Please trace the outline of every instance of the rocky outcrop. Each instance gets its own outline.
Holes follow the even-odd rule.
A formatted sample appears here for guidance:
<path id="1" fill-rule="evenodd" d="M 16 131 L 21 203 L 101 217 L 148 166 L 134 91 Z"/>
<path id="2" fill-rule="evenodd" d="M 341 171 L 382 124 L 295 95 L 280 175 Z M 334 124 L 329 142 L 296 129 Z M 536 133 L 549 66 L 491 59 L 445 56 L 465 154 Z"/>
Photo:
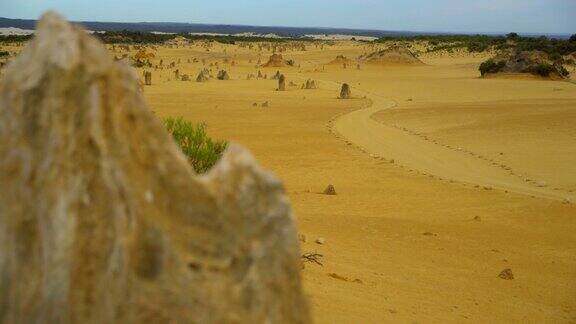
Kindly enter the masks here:
<path id="1" fill-rule="evenodd" d="M 275 54 L 271 55 L 268 62 L 263 65 L 265 67 L 278 67 L 293 66 L 294 62 L 291 60 L 284 60 L 283 56 L 280 54 Z"/>
<path id="2" fill-rule="evenodd" d="M 285 91 L 286 89 L 286 82 L 285 77 L 283 74 L 279 76 L 278 81 L 278 91 Z"/>
<path id="3" fill-rule="evenodd" d="M 282 185 L 273 175 L 261 169 L 247 150 L 232 144 L 219 163 L 207 175 L 197 176 L 170 136 L 146 105 L 138 87 L 138 77 L 132 68 L 113 60 L 103 46 L 84 31 L 67 23 L 54 13 L 48 13 L 40 20 L 35 38 L 8 67 L 0 86 L 0 323 L 309 323 L 309 313 L 301 288 L 299 252 L 292 212 Z"/>
<path id="4" fill-rule="evenodd" d="M 314 80 L 308 79 L 304 85 L 304 87 L 302 88 L 310 90 L 318 89 L 318 82 Z"/>
<path id="5" fill-rule="evenodd" d="M 209 76 L 210 72 L 206 69 L 203 69 L 198 75 L 196 79 L 196 82 L 205 82 L 209 81 L 210 77 Z"/>
<path id="6" fill-rule="evenodd" d="M 152 85 L 152 73 L 148 71 L 146 71 L 145 73 L 144 71 L 145 85 L 149 86 Z"/>
<path id="7" fill-rule="evenodd" d="M 279 80 L 279 79 L 281 75 L 280 71 L 277 71 L 272 77 L 273 80 Z"/>
<path id="8" fill-rule="evenodd" d="M 341 99 L 350 99 L 351 97 L 351 93 L 350 86 L 346 83 L 344 83 L 341 88 L 341 89 L 339 97 Z"/>
<path id="9" fill-rule="evenodd" d="M 229 80 L 230 78 L 230 77 L 227 71 L 223 70 L 222 70 L 218 72 L 217 79 L 220 80 Z"/>

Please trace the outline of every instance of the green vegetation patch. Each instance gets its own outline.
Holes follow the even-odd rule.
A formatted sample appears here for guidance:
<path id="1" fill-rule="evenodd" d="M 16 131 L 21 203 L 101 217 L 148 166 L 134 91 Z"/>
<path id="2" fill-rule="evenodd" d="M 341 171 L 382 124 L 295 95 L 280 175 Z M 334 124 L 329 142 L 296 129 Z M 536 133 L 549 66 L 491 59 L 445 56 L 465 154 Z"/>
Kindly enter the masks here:
<path id="1" fill-rule="evenodd" d="M 549 38 L 544 36 L 540 37 L 522 37 L 515 33 L 510 33 L 505 36 L 475 35 L 427 35 L 405 36 L 387 36 L 374 41 L 378 43 L 393 41 L 427 41 L 430 46 L 429 52 L 444 50 L 450 51 L 456 48 L 465 47 L 470 52 L 483 52 L 490 49 L 496 49 L 501 50 L 509 48 L 515 48 L 520 51 L 531 51 L 538 50 L 549 54 L 553 60 L 558 59 L 565 55 L 576 52 L 576 34 L 568 39 L 563 39 Z"/>
<path id="2" fill-rule="evenodd" d="M 187 33 L 167 34 L 163 34 L 148 32 L 130 31 L 125 30 L 121 31 L 112 31 L 100 32 L 93 34 L 107 44 L 160 44 L 178 37 L 183 37 L 191 41 L 202 40 L 200 41 L 216 42 L 224 44 L 236 44 L 236 42 L 271 42 L 280 43 L 293 40 L 306 41 L 314 41 L 308 38 L 288 39 L 290 38 L 270 38 L 250 36 L 216 35 L 195 35 Z"/>
<path id="3" fill-rule="evenodd" d="M 494 60 L 490 59 L 481 64 L 479 68 L 480 71 L 482 76 L 483 76 L 488 73 L 497 73 L 501 71 L 506 65 L 506 62 L 502 61 L 496 62 Z"/>
<path id="4" fill-rule="evenodd" d="M 0 43 L 17 43 L 27 41 L 33 38 L 33 35 L 31 34 L 29 35 L 0 35 Z"/>
<path id="5" fill-rule="evenodd" d="M 211 169 L 220 159 L 228 144 L 226 141 L 216 141 L 209 138 L 206 132 L 206 124 L 202 123 L 198 124 L 194 124 L 185 120 L 181 117 L 176 118 L 168 118 L 163 120 L 164 125 L 188 159 L 194 170 L 198 173 L 205 173 Z"/>

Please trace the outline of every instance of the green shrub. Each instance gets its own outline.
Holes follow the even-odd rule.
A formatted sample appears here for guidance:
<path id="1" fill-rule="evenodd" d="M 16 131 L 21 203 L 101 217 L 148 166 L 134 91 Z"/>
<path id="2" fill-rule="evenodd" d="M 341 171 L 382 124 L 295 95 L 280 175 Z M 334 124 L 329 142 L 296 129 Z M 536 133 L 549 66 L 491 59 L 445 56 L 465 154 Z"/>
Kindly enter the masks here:
<path id="1" fill-rule="evenodd" d="M 132 63 L 132 66 L 137 68 L 141 68 L 147 66 L 151 66 L 150 62 L 149 64 L 149 61 L 147 65 L 146 62 L 144 62 L 139 59 L 138 59 Z"/>
<path id="2" fill-rule="evenodd" d="M 227 146 L 227 142 L 223 141 L 215 141 L 208 137 L 206 133 L 206 124 L 202 123 L 194 125 L 190 122 L 185 120 L 181 117 L 177 118 L 168 118 L 163 121 L 166 128 L 183 152 L 188 158 L 192 166 L 197 173 L 204 173 L 211 169 L 218 161 L 221 157 Z"/>
<path id="3" fill-rule="evenodd" d="M 27 41 L 33 38 L 33 34 L 29 34 L 31 35 L 0 35 L 0 43 L 9 43 L 22 42 Z"/>
<path id="4" fill-rule="evenodd" d="M 0 51 L 0 57 L 10 56 L 9 55 L 11 54 L 7 51 Z"/>
<path id="5" fill-rule="evenodd" d="M 198 35 L 186 33 L 170 34 L 160 34 L 149 32 L 133 31 L 124 30 L 120 31 L 110 31 L 93 33 L 95 36 L 101 39 L 104 43 L 109 44 L 129 43 L 138 44 L 160 44 L 180 36 L 192 41 L 197 40 L 202 40 L 212 42 L 218 42 L 224 44 L 236 44 L 236 42 L 271 42 L 280 43 L 288 41 L 288 38 L 262 38 L 254 36 L 211 35 Z M 313 41 L 312 39 L 306 38 L 300 38 L 299 41 Z M 2 40 L 2 36 L 0 36 L 0 43 Z"/>
<path id="6" fill-rule="evenodd" d="M 562 65 L 558 64 L 551 65 L 551 64 L 544 63 L 540 63 L 540 64 L 528 70 L 527 72 L 545 77 L 547 77 L 553 72 L 558 74 L 563 77 L 565 77 L 569 75 L 569 71 L 565 69 Z"/>
<path id="7" fill-rule="evenodd" d="M 467 48 L 468 52 L 476 52 L 480 53 L 483 52 L 488 49 L 488 45 L 486 43 L 478 42 L 471 42 L 467 44 Z"/>
<path id="8" fill-rule="evenodd" d="M 495 49 L 499 51 L 508 50 L 506 49 L 514 48 L 514 46 L 506 43 L 501 43 L 503 44 L 497 44 L 499 45 L 495 46 Z"/>
<path id="9" fill-rule="evenodd" d="M 516 41 L 520 39 L 521 38 L 517 33 L 513 32 L 506 34 L 506 39 L 509 40 Z"/>
<path id="10" fill-rule="evenodd" d="M 494 60 L 490 59 L 481 64 L 479 68 L 480 72 L 483 77 L 486 73 L 496 73 L 501 71 L 506 65 L 507 64 L 503 61 L 498 62 L 494 62 Z"/>
<path id="11" fill-rule="evenodd" d="M 563 56 L 556 52 L 553 53 L 549 55 L 550 60 L 554 61 L 555 62 L 563 62 Z"/>
<path id="12" fill-rule="evenodd" d="M 436 45 L 430 48 L 428 48 L 427 52 L 436 52 L 446 50 L 444 51 L 453 52 L 454 49 L 460 48 L 465 46 L 465 45 L 461 43 L 456 43 L 454 44 L 444 44 Z"/>
<path id="13" fill-rule="evenodd" d="M 552 54 L 567 55 L 576 51 L 576 34 L 568 39 L 561 39 L 542 37 L 521 37 L 515 33 L 511 33 L 505 36 L 470 35 L 425 35 L 403 36 L 386 36 L 374 41 L 376 43 L 394 41 L 411 41 L 415 40 L 426 41 L 433 47 L 448 43 L 452 44 L 457 42 L 468 48 L 472 52 L 481 52 L 491 48 L 503 49 L 513 47 L 520 51 L 530 51 L 537 50 Z M 516 45 L 510 44 L 506 44 L 506 40 L 513 40 Z"/>
<path id="14" fill-rule="evenodd" d="M 526 72 L 528 72 L 539 75 L 545 77 L 547 77 L 555 70 L 553 66 L 549 64 L 543 63 L 541 63 L 536 66 L 528 71 Z"/>

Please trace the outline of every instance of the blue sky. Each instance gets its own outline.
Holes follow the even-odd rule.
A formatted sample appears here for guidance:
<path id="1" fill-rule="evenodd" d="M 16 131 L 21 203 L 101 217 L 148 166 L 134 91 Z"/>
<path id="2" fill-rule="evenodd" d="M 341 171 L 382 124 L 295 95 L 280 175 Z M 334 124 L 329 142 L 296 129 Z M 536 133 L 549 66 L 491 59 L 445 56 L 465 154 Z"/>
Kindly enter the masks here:
<path id="1" fill-rule="evenodd" d="M 576 33 L 576 0 L 281 0 L 203 0 L 89 0 L 0 0 L 0 16 L 12 18 L 37 18 L 44 10 L 51 9 L 56 10 L 71 20 L 138 22 L 142 21 L 157 22 L 182 22 L 279 26 L 333 27 L 363 28 L 389 30 L 464 32 L 507 32 L 512 31 L 524 33 Z"/>

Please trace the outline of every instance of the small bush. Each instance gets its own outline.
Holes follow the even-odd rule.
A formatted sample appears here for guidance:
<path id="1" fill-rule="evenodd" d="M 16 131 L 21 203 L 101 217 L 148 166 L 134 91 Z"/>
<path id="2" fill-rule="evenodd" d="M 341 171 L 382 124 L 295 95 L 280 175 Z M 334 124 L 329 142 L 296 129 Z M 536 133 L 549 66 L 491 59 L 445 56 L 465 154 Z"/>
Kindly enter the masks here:
<path id="1" fill-rule="evenodd" d="M 488 73 L 496 73 L 501 71 L 506 65 L 507 64 L 503 61 L 498 62 L 494 62 L 494 60 L 490 59 L 481 64 L 479 68 L 480 71 L 482 76 L 483 76 Z"/>
<path id="2" fill-rule="evenodd" d="M 473 52 L 481 53 L 488 49 L 488 45 L 486 43 L 478 42 L 470 42 L 469 44 L 468 42 L 467 48 L 468 52 L 472 53 Z"/>
<path id="3" fill-rule="evenodd" d="M 555 71 L 554 67 L 552 65 L 543 63 L 540 63 L 529 71 L 528 72 L 539 75 L 544 77 L 548 77 L 553 71 Z"/>
<path id="4" fill-rule="evenodd" d="M 463 43 L 455 43 L 453 44 L 445 44 L 435 45 L 427 50 L 427 52 L 436 52 L 446 50 L 444 51 L 452 52 L 456 49 L 461 48 L 465 46 Z"/>
<path id="5" fill-rule="evenodd" d="M 218 161 L 221 157 L 227 146 L 227 142 L 223 141 L 215 141 L 208 137 L 206 133 L 206 125 L 202 123 L 194 125 L 190 122 L 185 120 L 181 117 L 177 118 L 168 118 L 163 121 L 165 126 L 183 152 L 188 158 L 192 166 L 197 173 L 204 173 L 211 169 Z"/>
<path id="6" fill-rule="evenodd" d="M 513 32 L 506 34 L 506 39 L 509 40 L 516 41 L 520 39 L 521 38 L 517 33 Z"/>
<path id="7" fill-rule="evenodd" d="M 499 44 L 495 46 L 495 48 L 496 50 L 501 51 L 509 49 L 514 48 L 514 45 L 512 45 L 505 43 L 501 43 L 503 44 Z"/>
<path id="8" fill-rule="evenodd" d="M 7 51 L 0 51 L 0 57 L 10 56 L 9 55 L 11 54 Z"/>

